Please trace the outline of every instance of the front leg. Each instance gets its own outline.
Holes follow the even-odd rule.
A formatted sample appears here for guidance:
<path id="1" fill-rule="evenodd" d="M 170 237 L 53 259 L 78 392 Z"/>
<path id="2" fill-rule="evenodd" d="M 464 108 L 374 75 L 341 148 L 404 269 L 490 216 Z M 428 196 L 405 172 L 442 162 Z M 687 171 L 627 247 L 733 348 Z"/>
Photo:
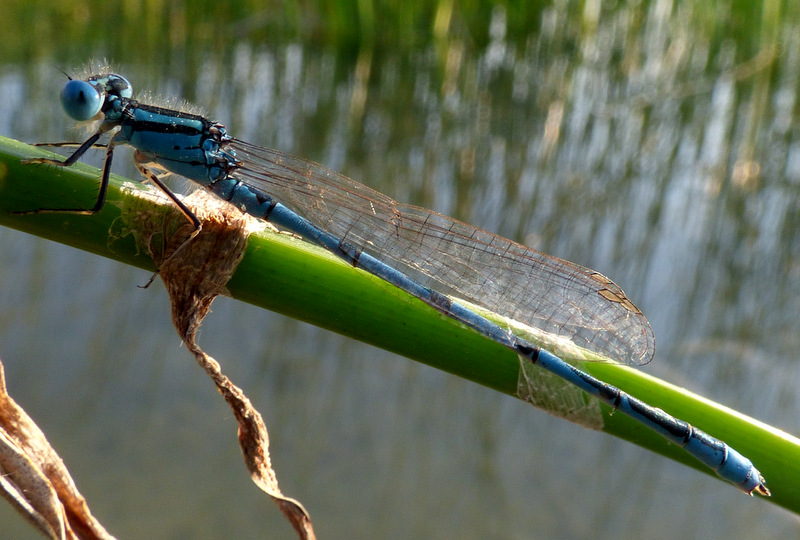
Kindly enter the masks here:
<path id="1" fill-rule="evenodd" d="M 63 148 L 76 148 L 82 146 L 82 143 L 67 141 L 63 141 L 59 142 L 45 142 L 31 143 L 31 146 L 38 147 Z M 32 163 L 39 163 L 43 161 L 58 161 L 56 160 L 50 160 L 46 158 L 34 158 L 22 161 L 23 164 Z M 96 143 L 91 146 L 94 148 L 100 148 L 104 149 L 107 148 L 107 144 L 100 143 Z M 62 164 L 64 162 L 58 162 Z"/>
<path id="2" fill-rule="evenodd" d="M 98 131 L 77 148 L 72 154 L 62 161 L 61 160 L 46 158 L 36 158 L 22 161 L 23 164 L 43 163 L 57 166 L 66 167 L 70 166 L 79 160 L 85 153 L 90 148 L 94 145 L 103 133 Z"/>
<path id="3" fill-rule="evenodd" d="M 32 210 L 11 212 L 14 214 L 20 215 L 46 213 L 70 213 L 84 215 L 91 215 L 100 211 L 104 206 L 106 199 L 112 162 L 114 146 L 113 138 L 106 147 L 106 157 L 104 163 L 98 197 L 94 205 L 90 209 L 82 208 L 43 208 Z M 61 167 L 68 167 L 72 165 L 80 159 L 86 151 L 94 145 L 103 133 L 103 131 L 99 131 L 87 140 L 72 154 L 62 161 L 54 159 L 44 158 L 38 158 L 22 161 L 23 164 L 43 163 Z"/>

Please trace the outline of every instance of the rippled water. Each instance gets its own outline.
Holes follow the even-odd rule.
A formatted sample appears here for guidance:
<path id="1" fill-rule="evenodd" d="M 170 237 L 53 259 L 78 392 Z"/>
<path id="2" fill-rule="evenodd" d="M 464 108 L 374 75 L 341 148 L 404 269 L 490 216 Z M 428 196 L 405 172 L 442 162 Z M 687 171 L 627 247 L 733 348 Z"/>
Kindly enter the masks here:
<path id="1" fill-rule="evenodd" d="M 432 208 L 610 275 L 649 316 L 659 344 L 655 362 L 647 370 L 796 434 L 800 289 L 800 150 L 796 106 L 800 51 L 799 21 L 766 18 L 758 44 L 714 35 L 701 5 L 658 0 L 645 9 L 608 9 L 589 1 L 578 15 L 565 4 L 543 10 L 541 24 L 523 45 L 506 41 L 507 14 L 496 9 L 485 49 L 455 39 L 407 55 L 383 53 L 352 62 L 300 43 L 264 44 L 241 41 L 218 57 L 200 56 L 160 63 L 137 63 L 135 56 L 119 59 L 135 87 L 197 101 L 238 137 L 318 160 L 399 199 Z M 620 441 L 558 421 L 510 398 L 398 357 L 224 298 L 202 329 L 201 340 L 263 412 L 271 430 L 273 459 L 285 493 L 304 501 L 321 538 L 385 537 L 564 538 L 612 536 L 763 537 L 796 534 L 795 518 L 703 475 Z M 238 457 L 233 419 L 174 334 L 163 289 L 139 290 L 148 274 L 3 228 L 0 232 L 0 350 L 12 393 L 39 421 L 67 462 L 100 521 L 121 537 L 293 537 L 275 508 L 251 486 Z M 0 64 L 0 133 L 30 142 L 73 137 L 56 98 L 63 79 L 49 58 L 28 65 Z M 2 508 L 2 522 L 22 534 L 26 525 Z"/>

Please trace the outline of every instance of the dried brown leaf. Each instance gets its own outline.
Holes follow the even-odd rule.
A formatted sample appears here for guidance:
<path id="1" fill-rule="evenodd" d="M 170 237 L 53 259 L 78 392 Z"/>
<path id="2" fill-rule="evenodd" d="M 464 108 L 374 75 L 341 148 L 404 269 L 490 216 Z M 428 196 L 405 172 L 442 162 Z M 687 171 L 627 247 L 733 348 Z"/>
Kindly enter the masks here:
<path id="1" fill-rule="evenodd" d="M 268 432 L 262 417 L 243 392 L 222 373 L 218 362 L 204 352 L 196 343 L 195 336 L 215 297 L 226 292 L 225 285 L 233 273 L 245 250 L 248 234 L 256 227 L 261 227 L 260 222 L 202 191 L 198 191 L 186 201 L 203 224 L 201 232 L 192 241 L 187 249 L 179 235 L 171 238 L 169 244 L 178 248 L 163 260 L 159 272 L 171 299 L 173 323 L 186 346 L 213 381 L 234 413 L 238 423 L 238 436 L 246 467 L 254 483 L 271 497 L 293 526 L 301 539 L 313 540 L 315 536 L 309 514 L 299 502 L 282 494 L 270 461 Z M 162 229 L 142 237 L 147 239 L 146 245 L 157 262 L 162 259 L 150 239 L 156 236 L 167 237 Z M 191 231 L 183 227 L 183 239 Z M 137 224 L 137 230 L 142 231 L 141 224 Z"/>
<path id="2" fill-rule="evenodd" d="M 3 367 L 0 362 L 0 490 L 7 500 L 44 535 L 56 539 L 109 539 L 113 538 L 92 515 L 84 498 L 78 491 L 64 463 L 49 443 L 44 434 L 27 414 L 7 393 Z"/>

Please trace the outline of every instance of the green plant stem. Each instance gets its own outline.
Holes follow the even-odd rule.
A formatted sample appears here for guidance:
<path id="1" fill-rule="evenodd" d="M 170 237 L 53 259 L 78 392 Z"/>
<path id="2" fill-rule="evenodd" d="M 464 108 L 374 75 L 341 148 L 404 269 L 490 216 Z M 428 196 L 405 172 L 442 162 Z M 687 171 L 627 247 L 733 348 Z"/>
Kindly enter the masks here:
<path id="1" fill-rule="evenodd" d="M 326 252 L 292 236 L 263 232 L 250 236 L 247 251 L 227 287 L 234 298 L 284 314 L 405 356 L 512 396 L 516 394 L 520 363 L 516 355 L 375 277 L 346 265 Z M 132 236 L 120 234 L 120 208 L 131 203 L 152 205 L 152 212 L 177 212 L 173 208 L 137 198 L 130 190 L 120 189 L 125 179 L 113 176 L 107 203 L 101 212 L 92 216 L 68 214 L 12 215 L 11 211 L 84 205 L 90 207 L 97 195 L 99 170 L 79 163 L 68 169 L 49 166 L 20 164 L 20 160 L 52 154 L 0 136 L 0 224 L 34 234 L 148 270 L 156 270 L 151 259 L 137 248 Z M 626 367 L 608 363 L 584 363 L 580 367 L 595 376 L 718 437 L 749 457 L 764 475 L 773 494 L 771 501 L 794 511 L 800 511 L 800 440 L 668 383 Z M 623 414 L 615 414 L 603 404 L 603 430 L 709 474 L 714 474 L 685 452 Z"/>

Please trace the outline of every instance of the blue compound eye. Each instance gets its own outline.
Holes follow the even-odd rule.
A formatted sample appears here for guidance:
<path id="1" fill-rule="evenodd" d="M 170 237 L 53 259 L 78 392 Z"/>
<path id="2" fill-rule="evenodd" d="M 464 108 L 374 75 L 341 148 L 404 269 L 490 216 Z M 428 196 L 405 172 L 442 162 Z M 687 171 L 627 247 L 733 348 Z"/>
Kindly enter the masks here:
<path id="1" fill-rule="evenodd" d="M 76 121 L 85 121 L 90 119 L 99 113 L 104 101 L 104 96 L 100 94 L 96 88 L 86 81 L 78 80 L 70 80 L 63 89 L 61 93 L 61 100 L 62 106 L 67 114 Z"/>

